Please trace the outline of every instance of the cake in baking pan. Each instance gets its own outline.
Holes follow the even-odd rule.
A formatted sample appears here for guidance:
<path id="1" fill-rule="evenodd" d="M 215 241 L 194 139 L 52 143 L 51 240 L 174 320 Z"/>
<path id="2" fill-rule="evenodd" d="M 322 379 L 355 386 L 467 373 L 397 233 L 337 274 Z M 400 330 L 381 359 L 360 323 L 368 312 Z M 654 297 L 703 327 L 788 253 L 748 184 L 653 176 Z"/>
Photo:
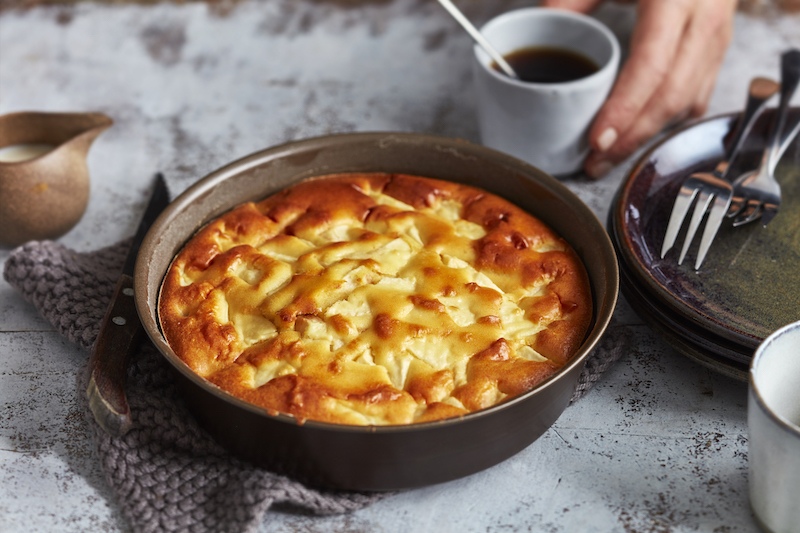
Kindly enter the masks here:
<path id="1" fill-rule="evenodd" d="M 508 201 L 486 191 L 463 184 L 407 175 L 352 172 L 304 180 L 259 202 L 242 204 L 202 228 L 179 252 L 166 274 L 159 299 L 159 316 L 164 336 L 174 351 L 193 371 L 230 394 L 275 413 L 291 414 L 300 422 L 311 420 L 350 425 L 389 425 L 418 423 L 459 416 L 494 405 L 533 388 L 564 366 L 580 347 L 592 318 L 590 287 L 584 267 L 569 245 L 538 219 Z"/>

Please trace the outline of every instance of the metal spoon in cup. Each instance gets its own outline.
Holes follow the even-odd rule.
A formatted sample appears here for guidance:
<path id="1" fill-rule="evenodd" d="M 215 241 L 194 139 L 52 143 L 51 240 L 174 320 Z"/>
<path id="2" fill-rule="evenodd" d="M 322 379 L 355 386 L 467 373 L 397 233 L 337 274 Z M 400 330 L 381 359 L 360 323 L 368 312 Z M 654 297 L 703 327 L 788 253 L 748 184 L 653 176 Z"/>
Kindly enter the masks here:
<path id="1" fill-rule="evenodd" d="M 482 47 L 504 72 L 508 76 L 515 79 L 519 79 L 519 77 L 513 69 L 508 63 L 493 47 L 483 36 L 477 29 L 450 0 L 438 0 L 441 5 L 453 16 L 477 43 Z"/>

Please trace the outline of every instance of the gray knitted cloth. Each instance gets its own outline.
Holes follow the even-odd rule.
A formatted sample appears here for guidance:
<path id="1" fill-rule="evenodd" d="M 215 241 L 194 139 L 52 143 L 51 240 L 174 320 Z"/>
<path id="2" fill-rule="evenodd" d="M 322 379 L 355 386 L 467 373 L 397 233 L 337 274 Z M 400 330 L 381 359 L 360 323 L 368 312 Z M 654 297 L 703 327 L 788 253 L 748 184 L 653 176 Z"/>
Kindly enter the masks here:
<path id="1" fill-rule="evenodd" d="M 91 430 L 103 471 L 133 529 L 138 532 L 244 532 L 256 530 L 273 504 L 282 503 L 319 515 L 345 513 L 374 503 L 388 495 L 317 490 L 236 459 L 214 442 L 195 422 L 178 395 L 168 365 L 149 341 L 144 343 L 130 363 L 126 392 L 133 419 L 133 428 L 123 437 L 111 438 L 94 421 L 85 396 L 87 377 L 86 367 L 78 373 L 78 399 Z M 54 242 L 30 242 L 13 251 L 5 265 L 4 276 L 64 336 L 89 350 L 96 338 L 127 253 L 129 240 L 91 253 L 78 253 Z M 608 335 L 587 361 L 572 401 L 579 399 L 619 357 L 628 340 L 626 328 L 615 328 L 615 333 Z"/>

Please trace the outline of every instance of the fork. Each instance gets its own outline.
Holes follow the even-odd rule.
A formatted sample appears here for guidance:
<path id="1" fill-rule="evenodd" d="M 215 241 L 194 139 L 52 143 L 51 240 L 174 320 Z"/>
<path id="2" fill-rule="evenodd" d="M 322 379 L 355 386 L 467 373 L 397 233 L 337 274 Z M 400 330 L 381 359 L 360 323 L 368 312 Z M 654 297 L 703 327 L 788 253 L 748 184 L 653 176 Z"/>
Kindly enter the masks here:
<path id="1" fill-rule="evenodd" d="M 728 217 L 736 216 L 733 225 L 737 227 L 761 218 L 762 224 L 765 228 L 777 214 L 781 200 L 781 188 L 774 176 L 775 167 L 800 126 L 800 122 L 782 139 L 782 133 L 785 128 L 789 103 L 800 82 L 800 50 L 795 49 L 784 53 L 781 58 L 781 92 L 778 110 L 773 122 L 768 142 L 758 169 L 745 173 L 734 181 L 734 199 L 727 213 Z"/>
<path id="2" fill-rule="evenodd" d="M 675 200 L 665 234 L 661 252 L 662 259 L 673 246 L 693 202 L 697 199 L 680 255 L 678 263 L 682 264 L 691 243 L 707 211 L 709 215 L 701 240 L 694 268 L 699 269 L 718 230 L 729 209 L 733 194 L 732 184 L 725 179 L 727 172 L 742 146 L 755 121 L 763 111 L 767 102 L 779 89 L 779 84 L 770 79 L 758 77 L 753 79 L 750 84 L 746 106 L 738 122 L 734 138 L 723 160 L 719 162 L 713 172 L 698 172 L 691 175 L 684 181 Z"/>
<path id="3" fill-rule="evenodd" d="M 754 178 L 754 174 L 760 172 L 766 172 L 774 179 L 774 171 L 783 154 L 788 148 L 792 141 L 800 132 L 800 119 L 798 119 L 793 129 L 785 136 L 779 147 L 776 148 L 777 152 L 771 160 L 771 163 L 765 171 L 760 167 L 756 170 L 745 173 L 734 181 L 734 196 L 726 217 L 733 217 L 738 215 L 741 211 L 745 210 L 745 201 L 738 191 L 741 190 L 742 183 L 747 182 L 749 178 Z M 762 224 L 765 227 L 777 213 L 777 209 L 773 210 L 766 210 L 765 208 L 761 214 Z M 754 220 L 758 219 L 757 215 L 749 219 L 745 219 L 740 222 L 734 221 L 733 225 L 737 227 Z M 760 165 L 766 165 L 766 161 L 763 157 Z"/>

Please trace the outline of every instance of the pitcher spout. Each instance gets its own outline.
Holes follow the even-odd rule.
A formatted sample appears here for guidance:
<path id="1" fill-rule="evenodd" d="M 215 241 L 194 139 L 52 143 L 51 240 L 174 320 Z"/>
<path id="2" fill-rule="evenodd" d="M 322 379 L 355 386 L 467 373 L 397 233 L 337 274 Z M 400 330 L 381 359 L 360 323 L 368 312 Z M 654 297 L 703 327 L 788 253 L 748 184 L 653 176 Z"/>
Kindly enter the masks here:
<path id="1" fill-rule="evenodd" d="M 0 117 L 0 147 L 19 145 L 47 145 L 52 146 L 54 150 L 68 144 L 73 144 L 86 153 L 97 136 L 113 124 L 112 119 L 104 114 L 95 112 L 77 113 L 17 112 Z"/>

